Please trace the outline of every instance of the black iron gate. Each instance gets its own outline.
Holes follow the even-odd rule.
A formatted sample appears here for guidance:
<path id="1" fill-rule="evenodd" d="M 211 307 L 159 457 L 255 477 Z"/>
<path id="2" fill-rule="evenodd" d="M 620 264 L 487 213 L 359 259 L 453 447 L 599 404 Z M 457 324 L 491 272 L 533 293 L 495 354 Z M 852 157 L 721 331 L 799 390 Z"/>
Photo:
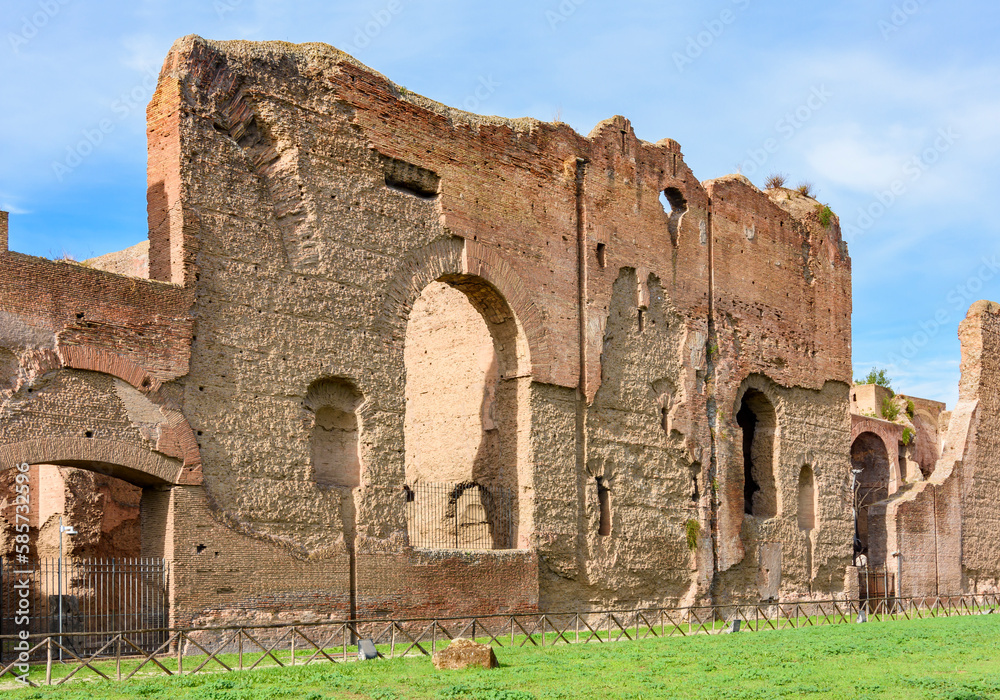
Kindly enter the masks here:
<path id="1" fill-rule="evenodd" d="M 78 654 L 93 654 L 106 645 L 115 632 L 165 628 L 169 626 L 168 603 L 169 564 L 165 559 L 147 558 L 67 559 L 43 558 L 20 564 L 12 559 L 0 558 L 0 635 L 16 634 L 25 629 L 34 634 L 87 633 L 63 638 L 63 645 Z M 143 650 L 154 651 L 167 639 L 167 632 L 142 633 L 135 641 Z M 10 662 L 13 642 L 6 639 L 0 649 L 0 663 Z M 112 655 L 116 652 L 110 647 L 105 652 Z"/>

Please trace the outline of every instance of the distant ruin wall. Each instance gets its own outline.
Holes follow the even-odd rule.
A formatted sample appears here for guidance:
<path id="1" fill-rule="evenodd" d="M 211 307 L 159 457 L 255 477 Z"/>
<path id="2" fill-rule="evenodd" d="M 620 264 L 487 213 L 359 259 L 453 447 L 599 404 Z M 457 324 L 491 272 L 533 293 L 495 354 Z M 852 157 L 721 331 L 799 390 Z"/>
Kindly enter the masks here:
<path id="1" fill-rule="evenodd" d="M 964 453 L 955 456 L 961 461 L 962 538 L 961 542 L 963 574 L 969 590 L 996 590 L 1000 584 L 1000 509 L 1000 441 L 1000 357 L 1000 303 L 979 300 L 971 308 L 958 329 L 962 347 L 962 374 L 958 405 L 953 413 L 948 439 L 958 441 L 963 437 Z M 967 437 L 951 433 L 963 427 L 959 419 L 969 412 Z"/>

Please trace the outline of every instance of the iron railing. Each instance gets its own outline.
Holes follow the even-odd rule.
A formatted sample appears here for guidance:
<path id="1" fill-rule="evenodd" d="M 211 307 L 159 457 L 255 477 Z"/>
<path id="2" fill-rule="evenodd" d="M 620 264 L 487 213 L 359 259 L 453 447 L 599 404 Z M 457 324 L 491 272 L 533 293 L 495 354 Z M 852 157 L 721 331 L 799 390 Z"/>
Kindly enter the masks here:
<path id="1" fill-rule="evenodd" d="M 75 653 L 70 645 L 60 644 L 58 634 L 31 635 L 31 653 L 45 657 L 28 678 L 29 685 L 59 684 L 78 679 L 125 680 L 134 677 L 204 673 L 349 661 L 355 659 L 354 639 L 372 639 L 381 658 L 430 655 L 459 636 L 501 647 L 515 647 L 586 643 L 607 643 L 679 636 L 791 629 L 858 622 L 864 620 L 905 620 L 1000 612 L 1000 594 L 900 598 L 891 600 L 807 601 L 781 603 L 562 613 L 506 614 L 481 616 L 299 623 L 272 625 L 145 630 L 116 633 L 89 656 Z M 161 645 L 150 653 L 134 641 L 151 633 L 163 634 Z M 19 674 L 15 662 L 0 668 L 0 679 Z M 61 651 L 67 663 L 57 661 Z"/>
<path id="2" fill-rule="evenodd" d="M 418 548 L 439 549 L 509 549 L 513 547 L 514 535 L 514 493 L 509 489 L 498 486 L 487 487 L 471 481 L 458 483 L 417 483 L 405 486 L 407 527 L 410 545 Z"/>
<path id="3" fill-rule="evenodd" d="M 168 634 L 154 631 L 168 626 L 168 588 L 169 566 L 167 560 L 148 558 L 125 558 L 63 559 L 51 558 L 35 559 L 19 564 L 14 560 L 0 558 L 0 636 L 14 635 L 23 628 L 17 619 L 18 606 L 22 598 L 21 591 L 27 591 L 28 629 L 31 634 L 55 634 L 62 646 L 78 654 L 88 655 L 101 648 L 119 631 L 128 631 L 132 642 L 145 651 L 156 650 Z M 0 665 L 13 657 L 12 643 L 2 642 L 0 646 Z"/>

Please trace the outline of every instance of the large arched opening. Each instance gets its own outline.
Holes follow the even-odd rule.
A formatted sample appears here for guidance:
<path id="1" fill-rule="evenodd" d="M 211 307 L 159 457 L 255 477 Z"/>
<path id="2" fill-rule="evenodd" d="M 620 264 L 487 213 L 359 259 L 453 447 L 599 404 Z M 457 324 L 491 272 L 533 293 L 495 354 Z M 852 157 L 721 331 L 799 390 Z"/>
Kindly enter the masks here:
<path id="1" fill-rule="evenodd" d="M 202 478 L 197 459 L 187 464 L 171 454 L 184 451 L 177 436 L 190 434 L 190 428 L 179 414 L 166 415 L 148 382 L 144 391 L 116 375 L 62 367 L 14 385 L 2 399 L 6 417 L 0 443 L 0 494 L 3 502 L 0 541 L 0 557 L 16 563 L 30 581 L 34 632 L 90 632 L 87 637 L 64 637 L 64 644 L 78 652 L 96 651 L 111 630 L 162 628 L 170 622 L 169 559 L 173 559 L 174 486 L 197 486 Z M 8 632 L 12 621 L 5 609 L 0 615 Z M 191 454 L 198 455 L 197 443 L 192 442 Z M 142 643 L 158 644 L 153 635 Z"/>
<path id="2" fill-rule="evenodd" d="M 435 548 L 492 549 L 514 548 L 526 544 L 528 514 L 519 501 L 519 491 L 529 477 L 526 455 L 527 405 L 527 343 L 511 309 L 497 289 L 478 276 L 448 274 L 427 285 L 414 303 L 406 327 L 404 358 L 406 371 L 404 432 L 408 535 L 413 546 Z"/>
<path id="3" fill-rule="evenodd" d="M 135 451 L 129 446 L 105 440 L 90 448 L 96 437 L 80 445 L 35 443 L 20 451 L 20 463 L 0 465 L 4 507 L 0 526 L 1 558 L 19 570 L 18 582 L 26 581 L 32 614 L 29 619 L 30 633 L 67 633 L 60 643 L 77 655 L 98 653 L 116 630 L 164 629 L 171 623 L 170 568 L 172 515 L 171 484 L 142 470 L 142 465 L 128 459 Z M 0 596 L 8 605 L 0 604 L 0 624 L 6 634 L 19 630 L 10 603 L 16 600 L 9 587 L 13 580 L 5 580 Z M 154 632 L 136 636 L 135 642 L 150 652 L 163 643 L 166 633 Z M 27 522 L 19 521 L 19 506 L 26 506 Z M 121 462 L 110 462 L 110 451 L 124 457 Z M 18 492 L 19 480 L 28 487 L 26 492 Z"/>
<path id="4" fill-rule="evenodd" d="M 851 448 L 851 463 L 853 478 L 853 506 L 855 517 L 855 552 L 864 556 L 869 566 L 884 566 L 886 562 L 886 537 L 885 509 L 877 506 L 888 498 L 891 472 L 891 462 L 885 443 L 876 433 L 862 431 L 853 442 Z"/>

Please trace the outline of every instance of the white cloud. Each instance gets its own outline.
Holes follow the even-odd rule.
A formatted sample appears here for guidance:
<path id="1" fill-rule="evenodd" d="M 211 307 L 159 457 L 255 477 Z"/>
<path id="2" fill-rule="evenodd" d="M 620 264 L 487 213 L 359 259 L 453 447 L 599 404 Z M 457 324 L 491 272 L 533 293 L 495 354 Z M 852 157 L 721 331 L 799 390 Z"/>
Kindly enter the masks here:
<path id="1" fill-rule="evenodd" d="M 11 214 L 20 215 L 25 215 L 31 213 L 29 210 L 23 209 L 11 203 L 7 200 L 0 200 L 0 210 L 5 211 Z"/>

